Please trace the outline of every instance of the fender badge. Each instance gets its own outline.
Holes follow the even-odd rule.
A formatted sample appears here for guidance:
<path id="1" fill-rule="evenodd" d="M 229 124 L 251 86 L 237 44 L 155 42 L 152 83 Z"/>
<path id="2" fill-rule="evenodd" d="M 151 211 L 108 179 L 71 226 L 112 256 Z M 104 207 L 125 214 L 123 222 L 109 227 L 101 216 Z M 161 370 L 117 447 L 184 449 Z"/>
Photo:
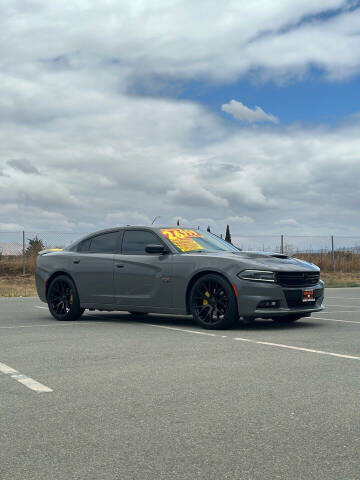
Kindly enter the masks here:
<path id="1" fill-rule="evenodd" d="M 161 277 L 161 281 L 164 283 L 169 283 L 170 281 L 170 277 L 166 276 L 162 276 L 164 277 Z"/>

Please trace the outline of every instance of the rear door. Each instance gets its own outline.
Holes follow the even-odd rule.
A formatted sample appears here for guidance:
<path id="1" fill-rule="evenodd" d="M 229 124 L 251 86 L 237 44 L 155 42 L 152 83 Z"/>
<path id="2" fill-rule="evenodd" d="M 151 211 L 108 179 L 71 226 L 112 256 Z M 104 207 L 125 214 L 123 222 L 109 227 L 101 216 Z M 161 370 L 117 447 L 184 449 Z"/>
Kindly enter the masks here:
<path id="1" fill-rule="evenodd" d="M 120 231 L 113 231 L 100 234 L 85 240 L 79 246 L 78 251 L 72 257 L 72 272 L 79 294 L 81 303 L 99 305 L 103 305 L 114 304 L 115 300 L 114 289 L 114 258 L 115 252 L 119 245 L 120 235 Z"/>
<path id="2" fill-rule="evenodd" d="M 115 289 L 116 301 L 119 306 L 158 307 L 171 308 L 173 303 L 171 286 L 172 266 L 173 254 L 150 254 L 145 252 L 145 247 L 150 244 L 166 245 L 154 232 L 147 230 L 133 230 L 125 230 L 123 236 L 121 253 L 115 255 Z"/>

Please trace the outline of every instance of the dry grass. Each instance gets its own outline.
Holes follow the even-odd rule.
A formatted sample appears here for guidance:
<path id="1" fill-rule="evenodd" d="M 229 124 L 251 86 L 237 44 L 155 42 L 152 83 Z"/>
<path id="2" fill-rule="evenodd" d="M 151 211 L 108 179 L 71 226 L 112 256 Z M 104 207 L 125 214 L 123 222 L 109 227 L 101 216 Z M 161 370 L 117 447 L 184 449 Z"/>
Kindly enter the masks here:
<path id="1" fill-rule="evenodd" d="M 0 256 L 0 277 L 4 276 L 8 276 L 21 275 L 22 273 L 22 256 L 18 255 L 14 255 L 12 256 Z M 31 256 L 26 258 L 26 274 L 34 274 L 36 266 L 36 256 Z"/>
<path id="2" fill-rule="evenodd" d="M 34 274 L 36 266 L 36 256 L 26 258 L 26 271 L 27 275 L 22 276 L 22 256 L 6 256 L 4 257 L 0 257 L 0 296 L 10 297 L 27 296 L 37 296 L 34 277 Z"/>
<path id="3" fill-rule="evenodd" d="M 326 287 L 360 287 L 360 273 L 345 273 L 339 272 L 329 273 L 323 272 L 325 273 L 321 273 L 321 277 L 325 282 Z"/>
<path id="4" fill-rule="evenodd" d="M 29 276 L 0 276 L 0 297 L 18 297 L 22 296 L 24 297 L 33 296 L 37 296 L 37 293 L 35 285 L 35 280 L 33 275 Z"/>
<path id="5" fill-rule="evenodd" d="M 334 259 L 335 257 L 335 272 L 344 273 L 360 273 L 360 254 L 349 252 L 335 252 Z M 322 272 L 333 272 L 332 258 L 330 252 L 318 253 L 313 253 L 309 252 L 307 253 L 294 253 L 294 257 L 309 261 L 319 266 Z"/>

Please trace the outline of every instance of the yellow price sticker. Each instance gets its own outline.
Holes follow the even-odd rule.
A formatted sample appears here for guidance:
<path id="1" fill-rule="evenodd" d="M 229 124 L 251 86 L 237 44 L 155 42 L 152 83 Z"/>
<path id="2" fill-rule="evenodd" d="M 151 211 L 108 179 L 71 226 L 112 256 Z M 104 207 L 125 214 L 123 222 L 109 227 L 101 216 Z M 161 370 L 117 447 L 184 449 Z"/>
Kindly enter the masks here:
<path id="1" fill-rule="evenodd" d="M 201 250 L 204 248 L 198 243 L 193 238 L 200 238 L 203 236 L 196 231 L 189 229 L 161 229 L 160 231 L 162 235 L 169 239 L 172 243 L 182 251 Z"/>

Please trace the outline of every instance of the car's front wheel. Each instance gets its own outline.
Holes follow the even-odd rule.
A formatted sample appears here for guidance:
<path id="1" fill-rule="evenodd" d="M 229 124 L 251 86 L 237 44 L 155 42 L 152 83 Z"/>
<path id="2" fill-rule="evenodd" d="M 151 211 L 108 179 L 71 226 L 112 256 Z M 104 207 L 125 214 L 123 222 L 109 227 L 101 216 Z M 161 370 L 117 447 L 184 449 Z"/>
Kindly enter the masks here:
<path id="1" fill-rule="evenodd" d="M 81 317 L 85 309 L 81 308 L 79 298 L 76 287 L 71 278 L 65 275 L 59 275 L 53 279 L 48 288 L 47 298 L 49 310 L 53 317 L 58 320 L 63 320 L 67 321 L 72 320 L 76 320 Z"/>
<path id="2" fill-rule="evenodd" d="M 205 329 L 222 329 L 231 327 L 238 319 L 238 313 L 236 299 L 234 292 L 230 284 L 222 276 L 215 274 L 206 274 L 198 279 L 193 286 L 190 296 L 190 310 L 196 322 Z"/>

